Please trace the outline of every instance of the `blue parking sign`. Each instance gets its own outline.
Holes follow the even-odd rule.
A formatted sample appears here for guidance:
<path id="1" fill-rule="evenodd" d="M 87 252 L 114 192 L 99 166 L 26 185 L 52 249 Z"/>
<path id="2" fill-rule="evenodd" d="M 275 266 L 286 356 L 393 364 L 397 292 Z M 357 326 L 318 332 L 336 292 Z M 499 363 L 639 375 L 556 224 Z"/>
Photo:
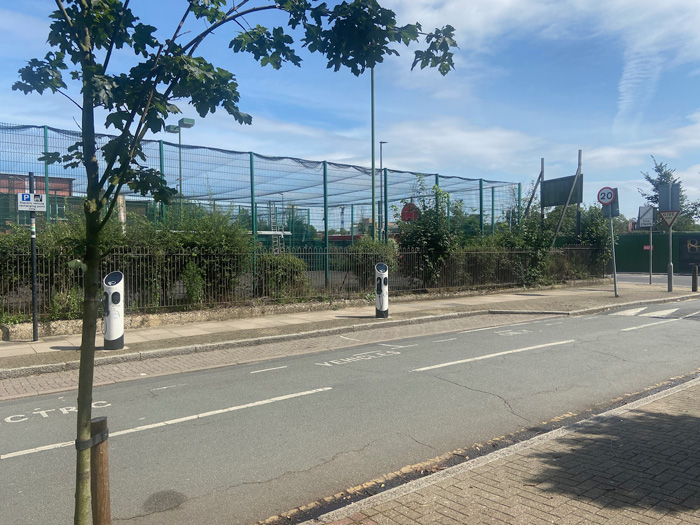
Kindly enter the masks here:
<path id="1" fill-rule="evenodd" d="M 24 193 L 23 195 L 22 193 L 22 201 L 25 202 L 30 202 L 31 200 L 31 194 Z"/>

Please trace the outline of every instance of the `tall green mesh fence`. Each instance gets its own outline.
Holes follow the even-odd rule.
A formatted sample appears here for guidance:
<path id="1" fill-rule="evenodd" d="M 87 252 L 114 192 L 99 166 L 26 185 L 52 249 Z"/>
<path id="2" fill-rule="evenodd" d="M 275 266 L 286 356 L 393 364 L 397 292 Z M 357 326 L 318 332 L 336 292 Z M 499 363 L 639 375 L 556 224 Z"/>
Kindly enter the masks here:
<path id="1" fill-rule="evenodd" d="M 372 200 L 372 170 L 365 167 L 285 157 L 274 157 L 209 147 L 186 145 L 179 146 L 177 142 L 145 140 L 143 146 L 147 166 L 161 171 L 169 186 L 178 190 L 179 195 L 170 205 L 162 207 L 139 195 L 125 191 L 127 213 L 139 213 L 155 221 L 180 214 L 192 207 L 225 212 L 257 234 L 260 244 L 272 244 L 275 237 L 288 246 L 307 244 L 318 240 L 327 226 L 331 240 L 351 241 L 358 236 L 371 233 L 373 205 L 378 228 L 393 231 L 404 203 L 420 197 L 420 191 L 432 191 L 435 184 L 449 195 L 451 217 L 470 226 L 475 234 L 488 234 L 498 225 L 511 226 L 517 222 L 520 210 L 520 191 L 517 183 L 433 174 L 426 174 L 386 169 L 386 196 L 384 192 L 383 172 L 376 170 L 374 204 Z M 28 192 L 28 172 L 34 172 L 36 179 L 35 192 L 48 194 L 47 220 L 53 222 L 64 219 L 70 211 L 81 212 L 87 183 L 83 168 L 65 169 L 58 164 L 48 165 L 38 159 L 46 152 L 65 153 L 80 137 L 80 133 L 46 126 L 0 124 L 0 229 L 12 224 L 29 224 L 28 212 L 17 212 L 15 193 Z M 112 137 L 98 134 L 98 147 L 103 145 Z M 384 217 L 383 199 L 387 201 L 389 210 L 388 222 Z M 104 169 L 104 159 L 99 158 L 100 165 Z"/>

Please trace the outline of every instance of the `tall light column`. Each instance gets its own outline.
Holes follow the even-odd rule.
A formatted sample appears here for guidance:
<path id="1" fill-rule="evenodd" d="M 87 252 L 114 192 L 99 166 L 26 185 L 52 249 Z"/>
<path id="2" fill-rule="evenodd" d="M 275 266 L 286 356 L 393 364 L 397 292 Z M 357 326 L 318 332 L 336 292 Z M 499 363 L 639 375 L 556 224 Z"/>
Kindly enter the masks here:
<path id="1" fill-rule="evenodd" d="M 381 221 L 384 229 L 384 236 L 385 242 L 388 242 L 388 201 L 387 175 L 383 168 L 383 145 L 389 143 L 385 141 L 379 141 L 380 149 L 380 198 L 382 209 L 383 217 Z M 380 239 L 381 241 L 381 234 Z"/>
<path id="2" fill-rule="evenodd" d="M 371 236 L 373 240 L 376 239 L 376 186 L 375 175 L 376 177 L 375 168 L 375 108 L 374 85 L 374 66 L 371 69 L 371 158 L 371 175 L 372 179 L 371 192 L 372 193 L 371 197 L 372 201 L 371 205 L 372 209 L 372 231 Z"/>
<path id="3" fill-rule="evenodd" d="M 186 118 L 182 118 L 178 121 L 178 125 L 166 125 L 166 132 L 171 133 L 178 133 L 178 149 L 179 171 L 178 183 L 179 187 L 180 201 L 180 219 L 182 219 L 183 193 L 182 161 L 182 136 L 181 134 L 182 128 L 192 128 L 195 123 L 194 119 Z"/>

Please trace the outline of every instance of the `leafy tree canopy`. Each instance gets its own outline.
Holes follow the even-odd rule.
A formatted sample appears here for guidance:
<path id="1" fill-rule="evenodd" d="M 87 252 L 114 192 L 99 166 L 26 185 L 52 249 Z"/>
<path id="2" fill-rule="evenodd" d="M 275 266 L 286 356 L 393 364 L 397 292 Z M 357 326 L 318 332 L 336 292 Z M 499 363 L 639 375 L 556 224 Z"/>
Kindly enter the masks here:
<path id="1" fill-rule="evenodd" d="M 84 166 L 87 180 L 85 212 L 85 290 L 78 401 L 78 442 L 90 439 L 90 413 L 99 289 L 100 232 L 108 224 L 122 188 L 166 202 L 177 192 L 168 187 L 162 174 L 146 165 L 141 143 L 147 133 L 163 131 L 167 117 L 181 112 L 180 102 L 190 103 L 203 118 L 221 108 L 239 122 L 248 125 L 252 118 L 239 108 L 238 82 L 235 74 L 214 64 L 199 54 L 200 45 L 214 32 L 229 39 L 228 47 L 235 53 L 248 53 L 263 65 L 279 69 L 285 62 L 300 66 L 299 48 L 323 55 L 330 69 L 348 68 L 355 76 L 383 61 L 384 56 L 398 54 L 396 47 L 422 41 L 425 47 L 415 52 L 413 67 L 435 67 L 444 75 L 453 68 L 454 29 L 449 25 L 425 34 L 420 24 L 397 25 L 395 13 L 381 7 L 376 0 L 341 1 L 332 6 L 318 0 L 175 0 L 159 2 L 165 10 L 183 9 L 182 17 L 166 39 L 159 37 L 155 26 L 141 23 L 127 0 L 55 0 L 56 10 L 52 13 L 48 42 L 52 49 L 43 59 L 32 59 L 20 72 L 20 79 L 12 88 L 23 92 L 60 93 L 73 101 L 80 111 L 81 138 L 63 156 L 51 152 L 41 159 L 71 167 Z M 79 450 L 76 468 L 76 496 L 75 523 L 89 522 L 89 450 Z M 98 149 L 95 132 L 96 111 L 105 114 L 104 126 L 115 130 L 117 135 Z M 281 15 L 287 25 L 269 28 L 257 23 L 259 19 L 276 20 L 271 14 Z M 69 78 L 80 85 L 80 97 L 69 95 Z M 121 71 L 118 64 L 132 64 Z"/>
<path id="2" fill-rule="evenodd" d="M 690 201 L 687 196 L 679 178 L 674 175 L 675 169 L 670 169 L 666 163 L 659 162 L 652 156 L 654 163 L 654 168 L 653 173 L 646 172 L 642 172 L 643 177 L 651 186 L 651 191 L 646 192 L 641 189 L 638 190 L 649 205 L 662 209 L 665 207 L 659 204 L 659 187 L 675 183 L 681 184 L 680 191 L 680 213 L 673 226 L 674 230 L 695 230 L 695 225 L 694 220 L 700 220 L 700 201 Z M 659 218 L 655 227 L 662 230 L 668 230 L 669 228 L 661 218 Z"/>
<path id="3" fill-rule="evenodd" d="M 202 117 L 222 108 L 240 123 L 249 124 L 253 118 L 239 109 L 238 81 L 234 73 L 213 64 L 196 52 L 204 40 L 216 31 L 231 30 L 229 47 L 232 51 L 249 53 L 263 65 L 278 69 L 285 63 L 301 66 L 300 48 L 325 55 L 328 68 L 337 71 L 344 66 L 357 75 L 383 61 L 385 55 L 399 55 L 395 47 L 423 40 L 426 48 L 414 52 L 413 68 L 437 67 L 443 75 L 453 68 L 454 29 L 449 25 L 425 34 L 420 24 L 397 25 L 395 12 L 381 7 L 376 0 L 344 1 L 333 6 L 317 0 L 235 0 L 191 0 L 183 3 L 184 15 L 168 39 L 158 39 L 155 27 L 141 23 L 126 0 L 55 0 L 58 8 L 53 14 L 48 41 L 53 49 L 42 59 L 32 59 L 20 72 L 20 80 L 12 87 L 25 93 L 50 91 L 68 96 L 66 75 L 82 83 L 82 101 L 73 100 L 86 116 L 94 107 L 106 110 L 105 126 L 116 130 L 120 134 L 101 149 L 107 167 L 92 186 L 105 187 L 104 195 L 89 196 L 90 210 L 99 211 L 125 186 L 142 194 L 152 193 L 156 200 L 168 201 L 173 194 L 157 171 L 146 168 L 140 142 L 147 132 L 156 133 L 164 129 L 166 118 L 180 112 L 179 101 L 188 101 Z M 90 125 L 83 120 L 83 142 L 75 144 L 61 159 L 57 153 L 48 155 L 48 160 L 74 166 L 85 163 L 89 176 L 96 177 L 97 165 L 91 166 L 94 146 L 84 144 L 92 139 Z M 252 22 L 267 10 L 284 14 L 286 26 L 268 28 Z M 135 65 L 123 71 L 115 70 L 117 52 L 127 53 L 136 58 Z M 192 21 L 205 21 L 206 29 L 195 34 L 188 30 Z"/>

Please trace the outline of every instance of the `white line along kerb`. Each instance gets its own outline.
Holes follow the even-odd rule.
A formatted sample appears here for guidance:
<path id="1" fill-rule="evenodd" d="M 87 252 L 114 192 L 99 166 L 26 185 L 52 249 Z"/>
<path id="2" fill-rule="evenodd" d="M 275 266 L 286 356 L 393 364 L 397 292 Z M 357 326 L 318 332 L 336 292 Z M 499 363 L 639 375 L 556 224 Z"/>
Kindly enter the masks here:
<path id="1" fill-rule="evenodd" d="M 518 353 L 538 349 L 561 345 L 575 342 L 575 340 L 565 340 L 567 341 L 562 341 L 532 346 L 524 348 L 490 354 L 462 360 L 444 363 L 416 369 L 412 372 L 419 372 L 437 369 L 450 366 L 487 359 L 495 357 Z"/>

